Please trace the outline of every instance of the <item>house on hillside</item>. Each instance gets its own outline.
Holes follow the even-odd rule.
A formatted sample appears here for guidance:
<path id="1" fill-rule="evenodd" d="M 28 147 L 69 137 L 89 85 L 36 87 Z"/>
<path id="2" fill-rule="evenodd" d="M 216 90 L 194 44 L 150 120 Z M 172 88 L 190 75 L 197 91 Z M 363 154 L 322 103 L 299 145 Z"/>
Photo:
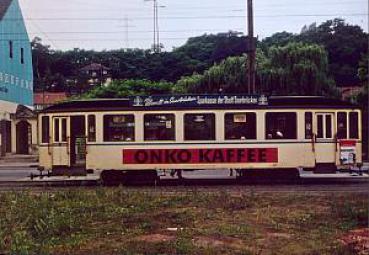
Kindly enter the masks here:
<path id="1" fill-rule="evenodd" d="M 111 69 L 101 64 L 96 63 L 92 63 L 92 64 L 86 66 L 80 69 L 81 76 L 86 78 L 86 81 L 90 87 L 99 86 L 106 86 L 110 84 L 112 80 L 111 71 Z"/>
<path id="2" fill-rule="evenodd" d="M 68 97 L 66 93 L 64 92 L 42 92 L 38 93 L 34 93 L 34 108 L 36 111 L 40 111 L 48 107 L 66 100 Z"/>
<path id="3" fill-rule="evenodd" d="M 364 91 L 364 86 L 347 86 L 343 87 L 339 87 L 340 93 L 341 91 L 342 99 L 345 100 L 346 100 L 354 96 L 356 96 L 362 92 Z"/>
<path id="4" fill-rule="evenodd" d="M 0 66 L 0 157 L 8 153 L 26 154 L 33 153 L 36 147 L 37 141 L 37 119 L 35 114 L 32 109 L 33 103 L 33 75 L 31 46 L 18 0 L 1 0 L 0 3 Z"/>

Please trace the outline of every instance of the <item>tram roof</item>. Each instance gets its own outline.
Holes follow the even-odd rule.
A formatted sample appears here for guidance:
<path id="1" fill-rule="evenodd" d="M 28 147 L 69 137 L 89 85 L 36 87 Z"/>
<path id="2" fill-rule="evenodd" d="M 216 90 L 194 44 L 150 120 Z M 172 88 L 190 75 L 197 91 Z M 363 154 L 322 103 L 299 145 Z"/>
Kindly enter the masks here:
<path id="1" fill-rule="evenodd" d="M 346 101 L 316 96 L 273 96 L 269 97 L 261 96 L 237 95 L 169 95 L 167 96 L 141 96 L 118 99 L 94 99 L 66 101 L 49 107 L 43 110 L 44 113 L 61 112 L 80 112 L 130 110 L 138 111 L 161 110 L 179 110 L 202 109 L 256 109 L 324 109 L 344 108 L 355 109 L 359 108 L 359 106 Z M 196 98 L 202 102 L 200 103 L 189 100 Z M 218 103 L 221 102 L 232 102 L 233 99 L 233 103 Z"/>

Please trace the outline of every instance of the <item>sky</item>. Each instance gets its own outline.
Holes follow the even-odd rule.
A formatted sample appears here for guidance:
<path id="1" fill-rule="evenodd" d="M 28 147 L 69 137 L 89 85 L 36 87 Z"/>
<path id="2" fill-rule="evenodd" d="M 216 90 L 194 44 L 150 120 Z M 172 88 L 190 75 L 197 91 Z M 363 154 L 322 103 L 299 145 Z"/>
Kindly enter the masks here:
<path id="1" fill-rule="evenodd" d="M 54 49 L 59 50 L 66 50 L 76 48 L 103 50 L 126 48 L 150 48 L 153 42 L 153 2 L 148 0 L 19 0 L 30 38 L 39 37 Z M 246 0 L 158 0 L 159 6 L 159 18 L 160 38 L 165 50 L 169 51 L 184 44 L 188 38 L 205 34 L 233 31 L 238 31 L 246 33 L 247 24 L 246 19 Z M 304 25 L 308 25 L 314 22 L 318 24 L 337 17 L 344 18 L 348 23 L 361 26 L 367 33 L 368 29 L 368 0 L 280 0 L 276 1 L 268 0 L 254 0 L 255 28 L 255 34 L 261 39 L 270 36 L 274 33 L 284 31 L 299 33 Z"/>

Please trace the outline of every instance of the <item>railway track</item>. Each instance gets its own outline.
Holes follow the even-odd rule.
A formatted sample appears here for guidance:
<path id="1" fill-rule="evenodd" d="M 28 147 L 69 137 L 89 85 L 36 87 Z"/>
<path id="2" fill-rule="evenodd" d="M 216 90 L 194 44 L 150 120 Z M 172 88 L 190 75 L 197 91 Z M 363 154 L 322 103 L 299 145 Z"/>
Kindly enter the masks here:
<path id="1" fill-rule="evenodd" d="M 315 193 L 325 192 L 332 193 L 342 192 L 349 193 L 369 193 L 369 179 L 354 179 L 316 180 L 301 180 L 297 183 L 263 183 L 257 184 L 247 183 L 243 184 L 237 183 L 233 180 L 192 180 L 174 181 L 162 181 L 154 185 L 149 185 L 132 184 L 120 187 L 133 192 L 141 192 L 176 193 L 199 192 L 227 192 L 236 193 L 261 192 L 304 193 L 308 192 Z M 19 191 L 58 191 L 72 188 L 93 189 L 103 187 L 99 181 L 72 181 L 50 182 L 46 181 L 40 182 L 0 182 L 0 192 Z"/>

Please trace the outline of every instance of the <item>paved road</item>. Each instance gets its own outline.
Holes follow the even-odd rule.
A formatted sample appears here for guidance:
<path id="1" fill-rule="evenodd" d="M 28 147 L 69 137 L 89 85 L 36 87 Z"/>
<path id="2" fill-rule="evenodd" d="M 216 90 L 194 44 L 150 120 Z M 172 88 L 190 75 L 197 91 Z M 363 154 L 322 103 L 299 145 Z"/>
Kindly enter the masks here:
<path id="1" fill-rule="evenodd" d="M 36 168 L 26 167 L 6 167 L 8 168 L 3 167 L 2 170 L 0 167 L 0 182 L 11 181 L 15 181 L 26 178 L 32 173 L 36 174 L 39 173 Z"/>

